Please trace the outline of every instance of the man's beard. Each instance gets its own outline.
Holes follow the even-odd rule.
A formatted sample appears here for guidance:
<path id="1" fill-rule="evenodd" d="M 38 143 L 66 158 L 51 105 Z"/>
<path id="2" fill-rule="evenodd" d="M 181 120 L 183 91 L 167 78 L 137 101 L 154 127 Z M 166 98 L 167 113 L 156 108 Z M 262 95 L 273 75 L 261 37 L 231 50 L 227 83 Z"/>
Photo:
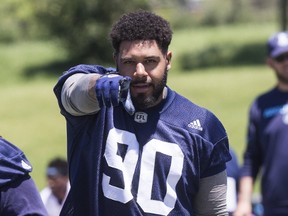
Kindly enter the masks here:
<path id="1" fill-rule="evenodd" d="M 167 81 L 167 77 L 168 73 L 167 69 L 166 69 L 162 79 L 160 82 L 155 85 L 153 85 L 154 89 L 152 95 L 147 96 L 144 94 L 139 94 L 135 97 L 132 96 L 132 100 L 133 104 L 137 109 L 144 110 L 146 109 L 154 106 L 157 101 L 158 103 L 159 98 L 162 97 L 163 90 L 166 85 Z"/>

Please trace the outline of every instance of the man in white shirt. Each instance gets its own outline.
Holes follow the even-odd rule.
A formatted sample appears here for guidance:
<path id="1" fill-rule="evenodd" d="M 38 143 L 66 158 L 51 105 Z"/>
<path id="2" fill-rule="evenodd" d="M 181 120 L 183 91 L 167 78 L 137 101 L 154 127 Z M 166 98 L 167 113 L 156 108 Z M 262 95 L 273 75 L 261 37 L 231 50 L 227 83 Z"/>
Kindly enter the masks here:
<path id="1" fill-rule="evenodd" d="M 47 183 L 47 187 L 44 188 L 40 193 L 43 202 L 48 212 L 49 216 L 59 216 L 61 210 L 63 206 L 65 200 L 68 194 L 70 187 L 68 175 L 68 165 L 66 160 L 59 158 L 55 158 L 49 162 L 46 172 Z"/>

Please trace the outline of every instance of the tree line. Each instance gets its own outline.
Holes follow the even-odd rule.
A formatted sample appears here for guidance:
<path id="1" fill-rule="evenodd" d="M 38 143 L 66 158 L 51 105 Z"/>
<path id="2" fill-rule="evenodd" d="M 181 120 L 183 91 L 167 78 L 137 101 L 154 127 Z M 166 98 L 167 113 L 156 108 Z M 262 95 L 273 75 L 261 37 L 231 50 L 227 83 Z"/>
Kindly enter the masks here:
<path id="1" fill-rule="evenodd" d="M 157 10 L 167 18 L 169 16 L 174 29 L 178 27 L 181 28 L 187 28 L 193 25 L 216 25 L 226 23 L 233 23 L 241 21 L 247 21 L 251 16 L 260 17 L 258 11 L 264 8 L 271 10 L 271 6 L 274 6 L 278 21 L 282 29 L 286 28 L 287 6 L 287 0 L 270 1 L 266 0 L 204 0 L 200 1 L 188 0 L 96 0 L 24 0 L 1 0 L 0 9 L 0 42 L 5 43 L 13 42 L 18 40 L 45 39 L 57 39 L 62 47 L 67 50 L 71 61 L 90 63 L 96 61 L 102 64 L 110 63 L 112 50 L 108 38 L 108 34 L 112 24 L 119 16 L 125 12 L 138 9 Z M 267 19 L 268 15 L 265 11 L 265 15 L 259 19 Z M 249 10 L 252 11 L 249 15 Z"/>

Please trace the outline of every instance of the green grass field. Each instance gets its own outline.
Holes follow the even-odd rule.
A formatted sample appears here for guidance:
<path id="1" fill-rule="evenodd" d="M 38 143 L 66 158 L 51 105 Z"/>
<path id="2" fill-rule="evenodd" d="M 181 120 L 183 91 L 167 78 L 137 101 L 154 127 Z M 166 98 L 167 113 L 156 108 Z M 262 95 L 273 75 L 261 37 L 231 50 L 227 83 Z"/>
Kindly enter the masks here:
<path id="1" fill-rule="evenodd" d="M 1 67 L 0 74 L 0 96 L 2 105 L 0 107 L 0 135 L 17 145 L 24 151 L 34 167 L 32 174 L 39 189 L 45 187 L 45 168 L 48 160 L 56 156 L 66 156 L 66 135 L 64 118 L 60 115 L 56 100 L 52 90 L 57 80 L 57 76 L 46 76 L 42 74 L 54 73 L 53 69 L 46 69 L 42 66 L 55 60 L 61 60 L 66 58 L 65 53 L 58 45 L 52 42 L 24 42 L 17 44 L 0 44 L 0 63 Z M 172 68 L 169 73 L 169 86 L 196 103 L 207 108 L 216 114 L 223 123 L 228 133 L 231 145 L 235 149 L 240 161 L 244 150 L 248 108 L 256 95 L 268 89 L 274 85 L 275 79 L 270 69 L 265 66 L 264 61 L 262 65 L 234 65 L 223 67 L 214 67 L 203 69 L 197 69 L 183 73 L 180 68 L 178 57 L 185 51 L 198 51 L 212 44 L 219 44 L 234 43 L 238 45 L 254 42 L 265 43 L 268 36 L 276 30 L 276 24 L 258 25 L 249 25 L 198 29 L 191 29 L 175 32 L 171 47 L 173 54 Z M 32 77 L 27 77 L 27 68 L 37 68 Z M 62 71 L 55 71 L 59 74 Z"/>

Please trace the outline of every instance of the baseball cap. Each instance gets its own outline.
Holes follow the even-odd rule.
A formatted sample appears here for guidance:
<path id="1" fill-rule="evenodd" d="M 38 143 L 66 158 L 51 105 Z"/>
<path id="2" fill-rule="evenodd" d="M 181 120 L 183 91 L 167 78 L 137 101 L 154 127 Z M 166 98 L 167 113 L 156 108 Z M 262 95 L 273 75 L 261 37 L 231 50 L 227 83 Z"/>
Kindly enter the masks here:
<path id="1" fill-rule="evenodd" d="M 268 55 L 273 58 L 274 58 L 284 53 L 288 53 L 288 32 L 278 32 L 270 37 L 267 44 L 268 46 Z"/>

